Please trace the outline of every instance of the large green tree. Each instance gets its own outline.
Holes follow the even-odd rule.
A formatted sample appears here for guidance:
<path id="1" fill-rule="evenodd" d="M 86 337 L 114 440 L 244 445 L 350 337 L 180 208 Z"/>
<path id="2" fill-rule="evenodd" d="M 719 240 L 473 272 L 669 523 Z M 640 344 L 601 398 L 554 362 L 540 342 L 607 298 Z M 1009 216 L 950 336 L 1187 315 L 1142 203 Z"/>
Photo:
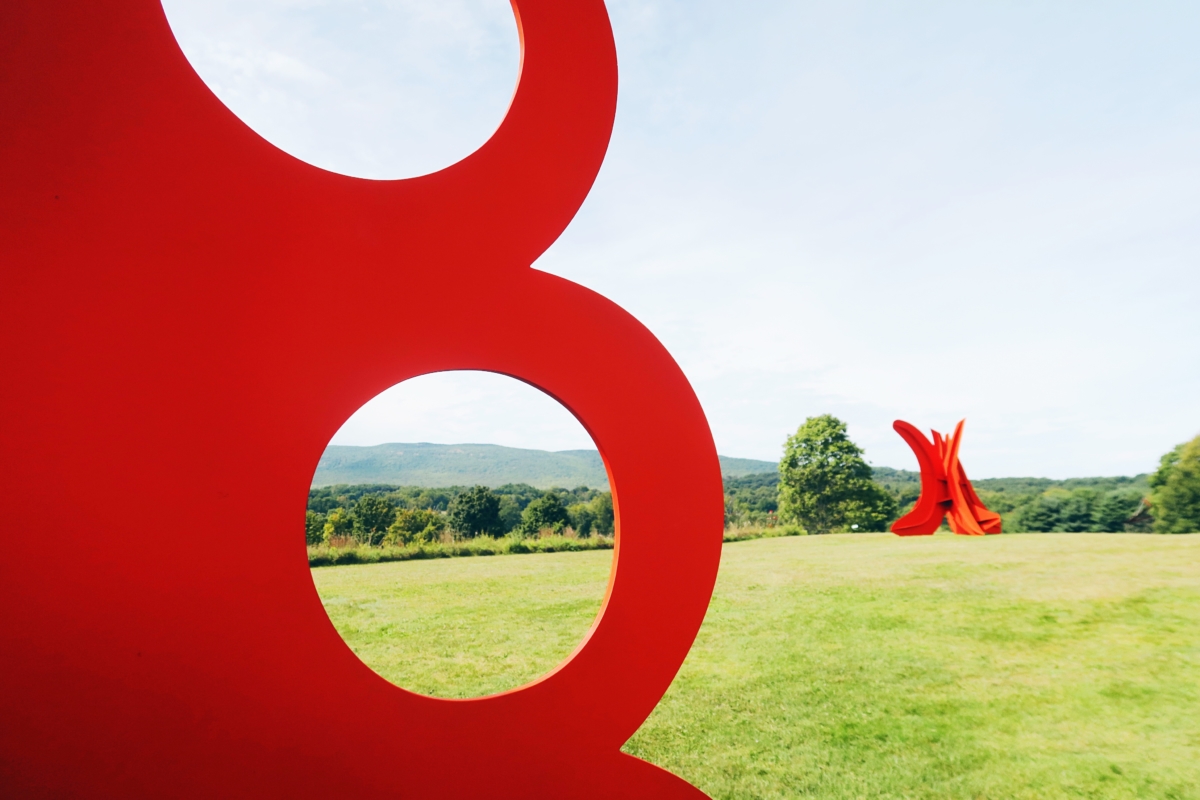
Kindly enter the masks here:
<path id="1" fill-rule="evenodd" d="M 396 516 L 396 506 L 391 500 L 380 494 L 366 494 L 359 499 L 354 508 L 354 514 L 357 531 L 365 542 L 371 545 L 379 545 Z"/>
<path id="2" fill-rule="evenodd" d="M 608 536 L 614 535 L 615 515 L 611 491 L 597 494 L 588 504 L 593 518 L 592 533 Z"/>
<path id="3" fill-rule="evenodd" d="M 355 519 L 351 513 L 342 507 L 335 507 L 325 517 L 325 522 L 322 537 L 325 542 L 335 539 L 344 539 L 353 535 Z"/>
<path id="4" fill-rule="evenodd" d="M 1152 509 L 1155 518 L 1154 531 L 1166 533 L 1187 533 L 1200 532 L 1200 435 L 1190 441 L 1179 445 L 1162 457 L 1159 468 L 1149 480 L 1153 490 Z"/>
<path id="5" fill-rule="evenodd" d="M 555 533 L 560 533 L 570 522 L 568 511 L 554 490 L 548 491 L 539 498 L 531 502 L 522 513 L 521 531 L 526 535 L 533 535 L 543 530 L 551 530 Z"/>
<path id="6" fill-rule="evenodd" d="M 590 501 L 573 503 L 566 508 L 571 527 L 581 536 L 603 535 L 611 536 L 613 532 L 614 520 L 614 511 L 610 492 L 606 492 L 595 495 Z"/>
<path id="7" fill-rule="evenodd" d="M 469 537 L 480 535 L 498 536 L 504 534 L 504 525 L 500 516 L 500 498 L 485 486 L 476 486 L 457 495 L 449 504 L 448 521 L 450 528 L 459 535 Z"/>
<path id="8" fill-rule="evenodd" d="M 395 514 L 395 519 L 388 528 L 384 543 L 405 545 L 417 542 L 432 542 L 439 538 L 446 525 L 446 519 L 436 511 L 417 509 L 402 509 Z"/>
<path id="9" fill-rule="evenodd" d="M 305 529 L 306 537 L 306 541 L 308 545 L 320 544 L 324 540 L 325 515 L 309 510 L 306 513 Z"/>
<path id="10" fill-rule="evenodd" d="M 894 497 L 872 480 L 872 470 L 862 457 L 862 450 L 848 438 L 845 422 L 827 414 L 810 418 L 786 441 L 779 467 L 779 516 L 785 521 L 798 523 L 810 533 L 825 533 L 837 530 L 882 531 L 898 515 Z"/>

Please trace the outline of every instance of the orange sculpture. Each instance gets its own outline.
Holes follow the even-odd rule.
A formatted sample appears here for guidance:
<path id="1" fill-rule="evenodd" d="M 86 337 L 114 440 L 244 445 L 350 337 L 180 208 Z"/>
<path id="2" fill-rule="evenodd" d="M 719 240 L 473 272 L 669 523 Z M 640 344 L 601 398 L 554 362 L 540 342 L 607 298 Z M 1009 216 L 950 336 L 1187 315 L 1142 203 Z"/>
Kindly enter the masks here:
<path id="1" fill-rule="evenodd" d="M 892 524 L 891 530 L 899 536 L 930 535 L 937 530 L 944 518 L 948 518 L 950 528 L 955 534 L 978 536 L 1001 533 L 1001 517 L 989 510 L 978 497 L 964 471 L 958 456 L 964 420 L 958 423 L 952 436 L 944 437 L 935 429 L 932 443 L 914 426 L 898 419 L 893 426 L 914 451 L 920 465 L 921 493 L 913 510 Z"/>

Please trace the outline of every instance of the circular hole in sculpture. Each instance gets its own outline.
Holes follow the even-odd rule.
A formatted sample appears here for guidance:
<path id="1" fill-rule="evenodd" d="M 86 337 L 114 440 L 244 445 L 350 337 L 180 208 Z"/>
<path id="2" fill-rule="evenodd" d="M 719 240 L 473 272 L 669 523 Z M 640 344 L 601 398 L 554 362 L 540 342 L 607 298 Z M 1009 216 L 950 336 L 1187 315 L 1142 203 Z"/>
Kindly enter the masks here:
<path id="1" fill-rule="evenodd" d="M 441 0 L 347 3 L 328 0 L 286 4 L 273 0 L 162 0 L 168 21 L 188 61 L 216 96 L 254 131 L 282 150 L 315 166 L 350 176 L 380 180 L 420 176 L 447 167 L 479 148 L 497 128 L 511 100 L 519 69 L 521 45 L 509 0 Z"/>
<path id="2" fill-rule="evenodd" d="M 392 387 L 361 407 L 332 438 L 315 471 L 304 520 L 312 578 L 331 622 L 359 659 L 384 678 L 411 691 L 435 697 L 464 698 L 492 695 L 533 682 L 565 661 L 587 635 L 599 613 L 612 568 L 615 517 L 605 467 L 588 433 L 569 411 L 545 393 L 509 377 L 484 372 L 447 372 L 418 377 Z"/>

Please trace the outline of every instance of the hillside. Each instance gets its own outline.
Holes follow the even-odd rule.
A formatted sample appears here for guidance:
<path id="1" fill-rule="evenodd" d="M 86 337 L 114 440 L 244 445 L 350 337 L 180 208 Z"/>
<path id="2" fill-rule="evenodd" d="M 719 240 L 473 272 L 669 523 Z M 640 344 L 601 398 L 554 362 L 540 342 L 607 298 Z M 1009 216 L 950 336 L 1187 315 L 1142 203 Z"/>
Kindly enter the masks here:
<path id="1" fill-rule="evenodd" d="M 607 477 L 598 452 L 594 450 L 547 451 L 478 444 L 389 443 L 369 447 L 330 445 L 321 458 L 312 482 L 314 487 L 342 484 L 385 484 L 428 487 L 483 485 L 493 487 L 516 483 L 526 483 L 538 488 L 586 486 L 601 489 L 608 489 Z M 775 471 L 774 462 L 720 456 L 722 474 L 728 477 Z"/>

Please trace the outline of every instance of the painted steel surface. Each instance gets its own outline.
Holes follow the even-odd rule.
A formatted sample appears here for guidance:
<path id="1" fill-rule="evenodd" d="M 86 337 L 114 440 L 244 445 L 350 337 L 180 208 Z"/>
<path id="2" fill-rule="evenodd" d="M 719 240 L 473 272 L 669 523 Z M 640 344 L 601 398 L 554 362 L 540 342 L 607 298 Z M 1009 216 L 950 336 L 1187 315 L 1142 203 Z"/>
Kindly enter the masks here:
<path id="1" fill-rule="evenodd" d="M 928 440 L 917 428 L 906 422 L 897 419 L 892 426 L 911 447 L 920 465 L 921 492 L 914 509 L 892 524 L 891 530 L 900 536 L 933 535 L 945 518 L 954 534 L 979 536 L 1001 533 L 1001 517 L 987 508 L 974 491 L 958 456 L 965 419 L 958 423 L 952 436 L 943 437 L 938 431 L 932 431 L 933 441 Z"/>
<path id="2" fill-rule="evenodd" d="M 619 751 L 666 691 L 702 622 L 718 568 L 723 518 L 721 475 L 705 416 L 684 375 L 661 344 L 621 307 L 582 287 L 529 267 L 573 219 L 605 156 L 615 110 L 618 67 L 602 0 L 516 0 L 524 54 L 519 85 L 504 123 L 480 150 L 445 170 L 415 179 L 376 182 L 333 174 L 298 161 L 261 139 L 215 98 L 185 60 L 155 0 L 10 0 L 0 5 L 0 483 L 14 501 L 6 511 L 0 579 L 0 795 L 7 797 L 702 797 L 684 781 Z M 555 396 L 584 423 L 604 457 L 617 503 L 618 545 L 602 614 L 572 658 L 535 683 L 497 696 L 459 702 L 421 696 L 389 684 L 353 656 L 324 613 L 306 565 L 303 521 L 310 478 L 327 441 L 359 405 L 405 378 L 449 369 L 494 371 L 521 379 Z"/>

